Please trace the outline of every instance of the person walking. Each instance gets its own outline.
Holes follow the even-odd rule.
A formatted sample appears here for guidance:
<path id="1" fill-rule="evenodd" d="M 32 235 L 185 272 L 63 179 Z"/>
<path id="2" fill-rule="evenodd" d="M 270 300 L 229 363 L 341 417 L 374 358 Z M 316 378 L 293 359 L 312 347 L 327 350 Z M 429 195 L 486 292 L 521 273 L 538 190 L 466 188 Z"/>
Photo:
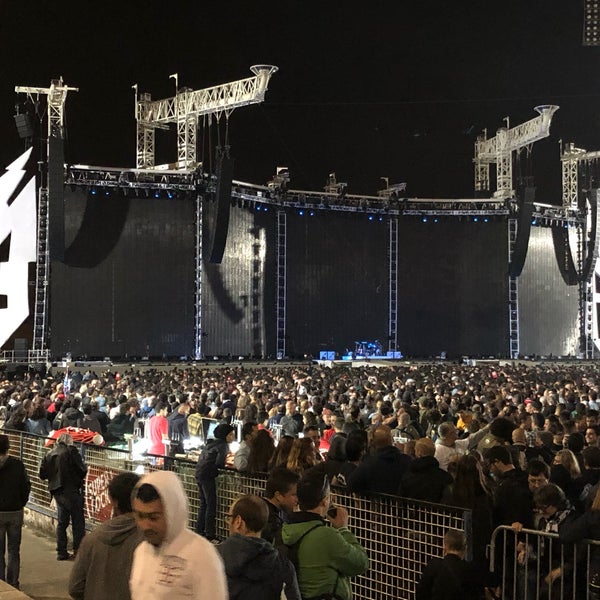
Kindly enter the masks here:
<path id="1" fill-rule="evenodd" d="M 83 488 L 87 468 L 80 454 L 73 444 L 73 438 L 67 433 L 61 433 L 58 438 L 53 448 L 42 460 L 39 471 L 40 480 L 47 480 L 49 491 L 57 505 L 58 518 L 56 530 L 57 546 L 57 560 L 69 560 L 73 559 L 85 534 L 84 501 Z M 71 522 L 73 537 L 73 555 L 69 554 L 67 547 L 67 529 Z"/>
<path id="2" fill-rule="evenodd" d="M 20 556 L 20 549 L 23 519 L 23 508 L 27 502 L 31 486 L 23 461 L 8 455 L 10 445 L 8 435 L 0 435 L 0 578 L 15 588 L 19 589 Z"/>

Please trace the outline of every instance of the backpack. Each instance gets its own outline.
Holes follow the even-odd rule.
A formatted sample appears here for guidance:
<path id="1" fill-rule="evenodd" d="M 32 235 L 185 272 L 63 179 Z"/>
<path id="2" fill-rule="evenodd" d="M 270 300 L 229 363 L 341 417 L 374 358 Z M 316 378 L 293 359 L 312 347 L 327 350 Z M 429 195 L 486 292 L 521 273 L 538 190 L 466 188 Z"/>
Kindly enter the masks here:
<path id="1" fill-rule="evenodd" d="M 294 544 L 290 545 L 285 544 L 282 539 L 281 530 L 279 530 L 274 541 L 275 547 L 283 558 L 291 561 L 297 574 L 298 570 L 298 550 L 301 542 L 310 532 L 319 527 L 324 526 L 324 523 L 320 522 L 310 528 L 302 534 Z M 309 598 L 303 597 L 303 600 L 343 600 L 339 595 L 335 593 L 340 575 L 338 570 L 335 583 L 332 592 L 323 593 L 318 596 Z"/>
<path id="2" fill-rule="evenodd" d="M 197 480 L 204 480 L 215 479 L 218 474 L 218 470 L 216 463 L 218 452 L 217 444 L 212 440 L 202 451 L 197 463 L 195 476 Z"/>

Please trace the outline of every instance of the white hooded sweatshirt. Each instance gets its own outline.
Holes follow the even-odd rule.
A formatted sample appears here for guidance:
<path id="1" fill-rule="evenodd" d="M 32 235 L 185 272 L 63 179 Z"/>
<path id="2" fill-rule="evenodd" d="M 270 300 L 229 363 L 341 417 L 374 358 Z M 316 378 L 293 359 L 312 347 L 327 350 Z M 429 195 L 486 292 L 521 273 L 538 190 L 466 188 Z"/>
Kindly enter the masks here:
<path id="1" fill-rule="evenodd" d="M 132 600 L 170 600 L 190 598 L 196 600 L 227 600 L 228 596 L 226 579 L 222 561 L 216 549 L 209 541 L 187 529 L 188 511 L 187 499 L 181 482 L 175 473 L 167 471 L 156 471 L 143 476 L 136 487 L 145 484 L 149 484 L 155 487 L 162 501 L 167 523 L 167 533 L 165 541 L 158 547 L 146 541 L 141 542 L 134 552 L 130 581 L 130 587 Z"/>

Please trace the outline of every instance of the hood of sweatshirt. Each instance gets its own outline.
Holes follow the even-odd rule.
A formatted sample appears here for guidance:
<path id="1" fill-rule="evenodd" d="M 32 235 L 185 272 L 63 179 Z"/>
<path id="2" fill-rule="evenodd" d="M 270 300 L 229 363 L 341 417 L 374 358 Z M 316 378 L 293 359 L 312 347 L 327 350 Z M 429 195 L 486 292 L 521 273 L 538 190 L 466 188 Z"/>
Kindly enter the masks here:
<path id="1" fill-rule="evenodd" d="M 152 485 L 157 491 L 163 504 L 163 508 L 167 524 L 167 531 L 164 543 L 167 544 L 174 540 L 187 526 L 188 512 L 188 504 L 182 483 L 176 473 L 169 471 L 154 471 L 143 476 L 134 489 L 134 495 L 138 487 L 144 484 Z"/>

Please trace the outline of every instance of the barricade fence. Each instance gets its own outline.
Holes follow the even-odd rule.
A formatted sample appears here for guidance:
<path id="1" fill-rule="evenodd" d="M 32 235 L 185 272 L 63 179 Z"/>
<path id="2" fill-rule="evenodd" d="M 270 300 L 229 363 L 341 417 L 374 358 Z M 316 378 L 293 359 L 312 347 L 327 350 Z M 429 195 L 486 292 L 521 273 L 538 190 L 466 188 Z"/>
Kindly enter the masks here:
<path id="1" fill-rule="evenodd" d="M 441 557 L 443 550 L 443 534 L 448 529 L 458 529 L 464 531 L 471 549 L 471 512 L 456 508 L 389 496 L 360 497 L 348 493 L 342 488 L 332 488 L 332 499 L 335 504 L 345 507 L 349 513 L 349 527 L 367 552 L 370 559 L 370 569 L 363 575 L 353 578 L 354 597 L 359 600 L 412 600 L 415 596 L 416 585 L 423 569 L 433 557 Z M 134 460 L 127 450 L 81 444 L 80 450 L 88 467 L 85 489 L 86 525 L 89 529 L 110 517 L 107 486 L 113 476 L 123 471 L 134 471 L 140 474 L 159 469 L 173 470 L 180 476 L 189 502 L 189 527 L 194 530 L 199 506 L 198 491 L 195 475 L 196 462 L 176 458 L 147 456 L 144 461 Z M 56 518 L 46 483 L 38 478 L 39 466 L 44 455 L 50 449 L 45 446 L 47 438 L 25 433 L 6 431 L 10 439 L 10 454 L 21 459 L 25 464 L 32 486 L 28 508 Z M 223 538 L 228 535 L 226 516 L 232 503 L 241 495 L 252 494 L 263 496 L 267 474 L 248 474 L 225 468 L 217 478 L 217 535 Z"/>
<path id="2" fill-rule="evenodd" d="M 600 600 L 600 541 L 592 540 L 583 540 L 574 544 L 561 543 L 558 534 L 526 529 L 517 532 L 509 526 L 500 526 L 493 533 L 489 549 L 490 571 L 494 574 L 501 589 L 501 599 L 510 600 Z"/>

